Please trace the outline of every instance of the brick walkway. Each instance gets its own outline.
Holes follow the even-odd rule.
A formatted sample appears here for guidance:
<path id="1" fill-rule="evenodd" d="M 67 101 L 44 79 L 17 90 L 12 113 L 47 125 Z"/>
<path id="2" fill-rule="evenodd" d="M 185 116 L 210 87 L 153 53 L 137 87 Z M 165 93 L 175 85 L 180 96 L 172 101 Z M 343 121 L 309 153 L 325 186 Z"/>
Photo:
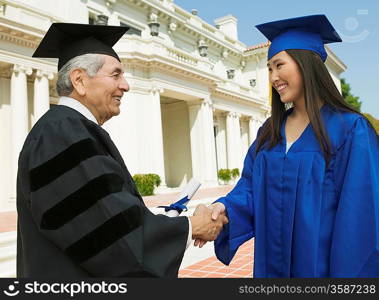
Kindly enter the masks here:
<path id="1" fill-rule="evenodd" d="M 240 247 L 234 258 L 229 266 L 226 266 L 219 261 L 213 254 L 213 256 L 198 262 L 185 268 L 180 270 L 179 274 L 179 278 L 252 278 L 253 262 L 253 254 L 254 248 L 253 241 L 249 241 Z M 199 189 L 194 196 L 191 201 L 201 199 L 225 196 L 235 186 L 231 185 L 219 186 L 219 187 Z M 176 200 L 179 195 L 179 191 L 178 193 L 163 194 L 144 197 L 145 204 L 149 207 L 155 207 L 161 205 L 166 205 Z"/>
<path id="2" fill-rule="evenodd" d="M 17 227 L 17 215 L 16 211 L 11 211 L 7 212 L 0 212 L 0 233 L 4 232 L 15 231 Z"/>
<path id="3" fill-rule="evenodd" d="M 232 261 L 230 265 L 226 266 L 223 264 L 214 256 L 196 263 L 184 269 L 180 270 L 179 275 L 180 278 L 252 278 L 253 260 L 253 247 L 254 249 L 253 241 L 249 241 L 240 247 Z"/>

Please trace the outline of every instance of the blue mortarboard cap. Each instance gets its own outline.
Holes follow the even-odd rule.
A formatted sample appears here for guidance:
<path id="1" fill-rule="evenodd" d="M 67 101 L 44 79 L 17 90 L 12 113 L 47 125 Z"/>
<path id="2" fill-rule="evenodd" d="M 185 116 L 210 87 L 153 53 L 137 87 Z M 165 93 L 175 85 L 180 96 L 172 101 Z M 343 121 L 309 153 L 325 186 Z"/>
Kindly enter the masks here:
<path id="1" fill-rule="evenodd" d="M 325 15 L 309 15 L 311 16 L 306 16 L 270 22 L 258 25 L 256 27 L 271 43 L 268 54 L 268 59 L 270 59 L 276 54 L 284 50 L 291 49 L 301 49 L 313 51 L 320 55 L 320 56 L 325 63 L 327 55 L 324 44 L 336 42 L 342 42 L 342 40 L 334 28 Z"/>

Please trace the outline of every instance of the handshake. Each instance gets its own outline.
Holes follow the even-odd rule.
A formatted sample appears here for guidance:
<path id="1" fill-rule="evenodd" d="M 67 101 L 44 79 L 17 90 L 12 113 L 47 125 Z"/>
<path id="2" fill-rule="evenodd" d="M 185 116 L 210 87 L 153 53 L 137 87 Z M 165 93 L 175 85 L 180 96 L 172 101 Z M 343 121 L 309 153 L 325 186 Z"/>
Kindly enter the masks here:
<path id="1" fill-rule="evenodd" d="M 207 206 L 201 204 L 197 206 L 193 215 L 189 217 L 192 227 L 192 237 L 195 241 L 194 245 L 201 247 L 208 241 L 214 241 L 217 237 L 221 231 L 224 225 L 228 223 L 228 218 L 226 217 L 225 206 L 221 203 L 217 202 L 207 207 Z"/>

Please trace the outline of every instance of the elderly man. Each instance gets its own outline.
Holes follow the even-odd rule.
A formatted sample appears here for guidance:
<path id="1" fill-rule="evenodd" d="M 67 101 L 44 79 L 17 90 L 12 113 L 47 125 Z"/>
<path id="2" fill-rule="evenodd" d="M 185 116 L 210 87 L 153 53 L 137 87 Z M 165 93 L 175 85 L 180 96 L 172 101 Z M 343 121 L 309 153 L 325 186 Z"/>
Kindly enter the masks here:
<path id="1" fill-rule="evenodd" d="M 121 277 L 176 277 L 186 246 L 194 238 L 213 241 L 227 220 L 225 215 L 213 222 L 209 210 L 205 209 L 197 216 L 172 218 L 162 215 L 154 215 L 146 207 L 136 188 L 119 152 L 106 131 L 99 126 L 119 113 L 123 94 L 130 89 L 123 75 L 122 64 L 112 47 L 127 29 L 121 27 L 58 23 L 52 25 L 35 53 L 34 57 L 59 57 L 57 91 L 60 96 L 59 105 L 50 109 L 36 124 L 28 135 L 20 155 L 17 183 L 18 235 L 17 276 L 54 277 Z"/>

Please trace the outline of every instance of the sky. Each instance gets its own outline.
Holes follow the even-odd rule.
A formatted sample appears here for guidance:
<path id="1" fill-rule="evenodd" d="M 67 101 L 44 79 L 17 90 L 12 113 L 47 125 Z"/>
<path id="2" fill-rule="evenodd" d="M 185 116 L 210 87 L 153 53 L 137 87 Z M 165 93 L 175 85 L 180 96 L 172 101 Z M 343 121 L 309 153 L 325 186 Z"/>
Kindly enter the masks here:
<path id="1" fill-rule="evenodd" d="M 288 18 L 316 14 L 325 14 L 341 36 L 343 42 L 328 45 L 347 67 L 346 71 L 341 74 L 341 78 L 345 78 L 350 85 L 352 94 L 359 97 L 362 102 L 361 112 L 369 113 L 379 120 L 379 98 L 375 92 L 379 85 L 379 1 L 375 0 L 344 0 L 319 0 L 315 1 L 293 0 L 280 1 L 276 0 L 266 1 L 255 0 L 173 0 L 176 4 L 188 11 L 198 9 L 198 16 L 213 26 L 215 18 L 231 14 L 238 19 L 238 39 L 248 46 L 266 42 L 265 38 L 254 26 L 258 24 Z"/>

